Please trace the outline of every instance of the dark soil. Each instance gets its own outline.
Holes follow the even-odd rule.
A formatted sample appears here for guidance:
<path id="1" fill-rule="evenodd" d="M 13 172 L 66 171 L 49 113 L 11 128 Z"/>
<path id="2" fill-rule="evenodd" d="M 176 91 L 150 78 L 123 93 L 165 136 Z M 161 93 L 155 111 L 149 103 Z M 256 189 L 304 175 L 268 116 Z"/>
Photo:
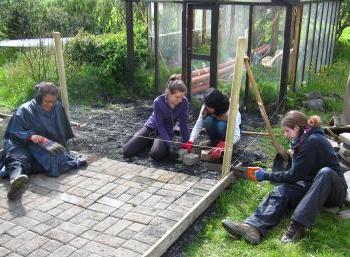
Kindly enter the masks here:
<path id="1" fill-rule="evenodd" d="M 218 176 L 217 172 L 208 169 L 205 162 L 201 162 L 197 165 L 191 166 L 186 166 L 178 161 L 173 161 L 155 162 L 149 156 L 149 150 L 146 150 L 137 157 L 128 158 L 124 158 L 122 152 L 122 147 L 135 132 L 139 130 L 152 112 L 152 100 L 140 100 L 132 103 L 124 103 L 109 105 L 108 107 L 98 108 L 78 106 L 71 108 L 71 119 L 76 122 L 87 123 L 85 127 L 79 128 L 75 128 L 75 133 L 77 137 L 73 142 L 73 149 L 77 151 L 96 154 L 117 160 L 136 164 L 179 172 L 202 177 L 213 178 Z M 234 147 L 234 151 L 232 159 L 233 163 L 241 162 L 247 164 L 257 161 L 265 161 L 266 157 L 258 145 L 260 139 L 255 136 L 248 137 L 242 136 L 240 142 Z M 252 115 L 242 114 L 242 122 L 241 129 L 246 130 L 253 128 L 261 127 L 262 123 L 258 115 Z M 190 109 L 190 123 L 189 127 L 192 128 L 198 116 L 198 110 Z M 173 140 L 177 142 L 181 142 L 181 138 L 178 134 Z M 206 135 L 201 135 L 201 139 L 206 139 Z"/>

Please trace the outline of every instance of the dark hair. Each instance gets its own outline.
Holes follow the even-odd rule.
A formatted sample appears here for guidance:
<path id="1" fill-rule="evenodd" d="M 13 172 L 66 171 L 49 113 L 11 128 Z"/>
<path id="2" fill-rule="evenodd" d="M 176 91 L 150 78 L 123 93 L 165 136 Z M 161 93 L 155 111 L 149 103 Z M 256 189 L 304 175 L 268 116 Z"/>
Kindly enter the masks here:
<path id="1" fill-rule="evenodd" d="M 221 93 L 220 91 L 215 89 L 211 92 L 205 97 L 204 102 L 206 106 L 214 109 L 214 113 L 215 115 L 219 115 L 223 114 L 227 112 L 229 108 L 229 98 Z"/>
<path id="2" fill-rule="evenodd" d="M 283 119 L 282 120 L 282 126 L 287 127 L 293 129 L 297 126 L 299 127 L 302 132 L 306 126 L 316 127 L 320 125 L 321 124 L 321 120 L 319 116 L 315 115 L 311 116 L 308 119 L 305 114 L 299 111 L 293 110 L 288 112 L 287 112 Z"/>
<path id="3" fill-rule="evenodd" d="M 184 92 L 186 95 L 187 91 L 187 88 L 183 81 L 178 76 L 174 75 L 172 75 L 168 81 L 167 84 L 165 92 L 167 94 L 173 94 L 177 92 Z"/>
<path id="4" fill-rule="evenodd" d="M 39 84 L 35 85 L 35 99 L 39 105 L 40 104 L 41 104 L 44 97 L 48 95 L 52 95 L 57 97 L 58 99 L 60 96 L 60 92 L 56 85 L 54 83 L 50 82 L 40 82 Z"/>

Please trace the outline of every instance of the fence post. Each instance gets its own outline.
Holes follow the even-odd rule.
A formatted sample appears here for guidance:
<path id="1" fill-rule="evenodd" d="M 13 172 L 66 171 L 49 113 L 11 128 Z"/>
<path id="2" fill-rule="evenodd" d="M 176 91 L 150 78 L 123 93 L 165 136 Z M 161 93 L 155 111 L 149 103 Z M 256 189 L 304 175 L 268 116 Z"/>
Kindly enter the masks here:
<path id="1" fill-rule="evenodd" d="M 58 72 L 60 87 L 61 92 L 62 104 L 65 110 L 67 116 L 70 121 L 69 105 L 68 98 L 67 86 L 65 73 L 64 64 L 63 53 L 61 35 L 59 32 L 53 32 L 54 42 L 55 42 L 56 58 L 56 64 Z"/>

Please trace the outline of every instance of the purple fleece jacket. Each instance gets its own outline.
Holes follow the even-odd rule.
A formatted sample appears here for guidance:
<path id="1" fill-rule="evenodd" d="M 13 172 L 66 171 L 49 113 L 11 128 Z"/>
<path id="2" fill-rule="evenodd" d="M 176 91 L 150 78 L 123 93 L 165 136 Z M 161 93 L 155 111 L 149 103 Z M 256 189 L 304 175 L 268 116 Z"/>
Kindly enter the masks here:
<path id="1" fill-rule="evenodd" d="M 164 94 L 159 96 L 154 100 L 153 107 L 153 111 L 151 115 L 144 125 L 146 127 L 156 129 L 161 139 L 171 141 L 174 134 L 173 129 L 178 119 L 179 120 L 181 133 L 183 142 L 187 142 L 189 140 L 188 121 L 188 101 L 186 97 L 183 98 L 182 102 L 173 108 L 170 107 L 167 102 L 166 95 Z"/>

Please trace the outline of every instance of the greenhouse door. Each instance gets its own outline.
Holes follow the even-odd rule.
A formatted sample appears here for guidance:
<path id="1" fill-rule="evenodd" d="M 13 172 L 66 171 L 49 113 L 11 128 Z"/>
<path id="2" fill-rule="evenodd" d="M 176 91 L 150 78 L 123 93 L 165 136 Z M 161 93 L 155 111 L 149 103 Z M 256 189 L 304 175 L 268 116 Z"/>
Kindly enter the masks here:
<path id="1" fill-rule="evenodd" d="M 186 44 L 186 84 L 189 90 L 189 95 L 201 92 L 210 87 L 216 88 L 217 80 L 217 65 L 218 27 L 219 5 L 214 5 L 190 4 L 187 6 L 186 27 L 187 27 Z"/>

